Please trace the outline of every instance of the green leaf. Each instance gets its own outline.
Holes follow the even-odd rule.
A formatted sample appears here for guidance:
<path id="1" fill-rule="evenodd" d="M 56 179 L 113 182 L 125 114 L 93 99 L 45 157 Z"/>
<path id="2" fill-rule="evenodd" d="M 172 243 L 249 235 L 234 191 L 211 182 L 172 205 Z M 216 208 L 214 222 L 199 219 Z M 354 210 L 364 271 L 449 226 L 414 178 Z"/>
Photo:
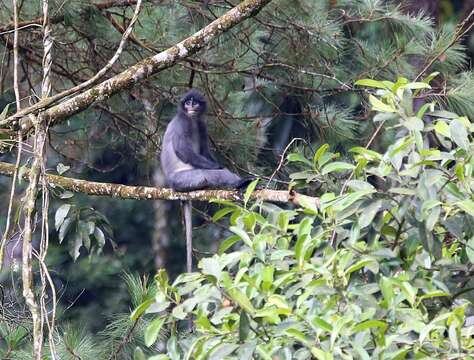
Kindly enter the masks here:
<path id="1" fill-rule="evenodd" d="M 435 125 L 434 128 L 435 132 L 445 137 L 450 138 L 451 138 L 451 135 L 449 126 L 446 122 L 442 120 L 438 120 Z"/>
<path id="2" fill-rule="evenodd" d="M 55 217 L 55 227 L 58 231 L 63 222 L 65 218 L 66 218 L 71 207 L 71 205 L 69 204 L 63 204 L 56 210 Z"/>
<path id="3" fill-rule="evenodd" d="M 470 237 L 472 238 L 467 242 L 466 247 L 466 253 L 470 262 L 473 264 L 474 264 L 474 237 Z"/>
<path id="4" fill-rule="evenodd" d="M 434 78 L 440 74 L 440 72 L 434 72 L 432 73 L 425 77 L 427 78 L 422 79 L 422 82 L 429 84 Z"/>
<path id="5" fill-rule="evenodd" d="M 155 318 L 147 327 L 144 334 L 145 344 L 148 348 L 149 347 L 155 343 L 157 339 L 161 329 L 167 317 L 163 316 L 161 317 Z"/>
<path id="6" fill-rule="evenodd" d="M 100 228 L 96 226 L 93 233 L 99 247 L 100 248 L 102 248 L 105 244 L 105 236 L 103 232 Z"/>
<path id="7" fill-rule="evenodd" d="M 311 347 L 311 352 L 314 357 L 319 360 L 333 360 L 334 358 L 332 353 L 330 352 L 326 352 L 322 350 L 315 347 Z"/>
<path id="8" fill-rule="evenodd" d="M 420 89 L 431 89 L 431 86 L 428 84 L 424 82 L 411 82 L 409 83 L 401 86 L 401 88 L 405 88 L 413 90 Z"/>
<path id="9" fill-rule="evenodd" d="M 345 271 L 346 274 L 351 274 L 351 273 L 359 270 L 367 265 L 368 265 L 376 261 L 372 259 L 363 259 L 352 265 L 348 268 Z"/>
<path id="10" fill-rule="evenodd" d="M 89 222 L 79 221 L 78 222 L 78 227 L 80 235 L 82 239 L 82 245 L 88 250 L 86 251 L 90 251 L 91 242 L 90 239 L 89 235 L 90 231 Z M 94 227 L 95 226 L 92 222 L 92 226 Z"/>
<path id="11" fill-rule="evenodd" d="M 424 123 L 423 120 L 422 120 L 417 117 L 412 116 L 402 123 L 408 130 L 412 130 L 423 131 L 424 127 Z"/>
<path id="12" fill-rule="evenodd" d="M 314 198 L 301 194 L 299 194 L 298 199 L 299 202 L 302 207 L 306 210 L 308 210 L 305 212 L 313 215 L 317 215 L 318 213 L 318 207 L 316 203 L 315 202 Z"/>
<path id="13" fill-rule="evenodd" d="M 133 354 L 133 360 L 146 360 L 146 358 L 142 350 L 138 347 L 136 347 Z"/>
<path id="14" fill-rule="evenodd" d="M 182 358 L 178 347 L 178 343 L 175 335 L 174 335 L 170 337 L 167 343 L 166 347 L 168 351 L 168 355 L 171 359 L 172 360 L 181 360 Z"/>
<path id="15" fill-rule="evenodd" d="M 272 286 L 273 282 L 274 271 L 275 269 L 273 265 L 268 265 L 270 266 L 265 266 L 262 272 L 262 290 L 266 291 L 270 290 L 271 286 Z"/>
<path id="16" fill-rule="evenodd" d="M 298 235 L 297 240 L 295 244 L 295 256 L 298 263 L 300 270 L 304 264 L 306 251 L 311 240 L 311 236 L 310 236 L 309 232 L 304 231 L 300 231 Z M 300 224 L 300 230 L 304 226 L 310 226 L 314 220 L 307 218 L 306 217 Z"/>
<path id="17" fill-rule="evenodd" d="M 405 297 L 413 307 L 414 303 L 415 304 L 416 299 L 417 289 L 407 282 L 406 283 L 405 281 L 400 284 L 400 287 Z"/>
<path id="18" fill-rule="evenodd" d="M 332 204 L 334 211 L 339 212 L 343 211 L 345 209 L 363 197 L 374 192 L 376 190 L 363 190 L 341 196 Z"/>
<path id="19" fill-rule="evenodd" d="M 69 246 L 69 253 L 73 259 L 75 261 L 76 261 L 80 254 L 80 249 L 83 243 L 83 240 L 80 232 L 76 232 L 73 237 L 73 241 Z"/>
<path id="20" fill-rule="evenodd" d="M 211 352 L 210 352 L 208 357 L 205 358 L 208 360 L 221 360 L 226 358 L 227 356 L 232 354 L 239 346 L 240 345 L 235 344 L 225 343 L 221 343 L 214 347 Z"/>
<path id="21" fill-rule="evenodd" d="M 240 228 L 235 226 L 232 226 L 228 229 L 231 231 L 241 238 L 244 242 L 245 244 L 251 248 L 252 248 L 252 241 L 249 236 L 244 230 Z"/>
<path id="22" fill-rule="evenodd" d="M 251 314 L 255 313 L 255 309 L 247 296 L 242 291 L 235 287 L 231 287 L 231 288 L 226 289 L 227 292 L 233 301 L 237 303 L 242 309 Z"/>
<path id="23" fill-rule="evenodd" d="M 200 261 L 199 266 L 202 270 L 202 274 L 214 276 L 217 280 L 218 281 L 220 281 L 222 274 L 221 266 L 219 263 L 218 259 L 214 256 L 215 257 L 208 258 L 204 258 Z"/>
<path id="24" fill-rule="evenodd" d="M 396 111 L 396 109 L 392 106 L 386 104 L 381 101 L 374 96 L 373 95 L 369 95 L 369 102 L 370 102 L 372 106 L 372 110 L 375 111 L 390 113 L 395 113 Z"/>
<path id="25" fill-rule="evenodd" d="M 428 299 L 436 297 L 449 297 L 450 295 L 451 294 L 441 291 L 432 291 L 434 292 L 430 292 L 419 297 L 419 299 L 420 301 L 426 299 Z"/>
<path id="26" fill-rule="evenodd" d="M 388 190 L 388 191 L 392 193 L 403 195 L 407 195 L 411 196 L 412 195 L 416 195 L 416 190 L 407 188 L 394 187 Z"/>
<path id="27" fill-rule="evenodd" d="M 218 221 L 220 219 L 235 210 L 235 208 L 227 207 L 226 207 L 219 210 L 213 215 L 212 220 L 214 222 Z"/>
<path id="28" fill-rule="evenodd" d="M 437 110 L 429 113 L 427 114 L 430 116 L 442 118 L 451 119 L 455 119 L 459 117 L 458 115 L 452 112 L 447 111 L 443 110 Z"/>
<path id="29" fill-rule="evenodd" d="M 362 180 L 350 180 L 347 184 L 349 187 L 355 191 L 364 190 L 375 190 L 374 186 L 367 182 Z"/>
<path id="30" fill-rule="evenodd" d="M 285 334 L 297 340 L 303 344 L 309 344 L 310 342 L 309 338 L 302 332 L 300 330 L 293 328 L 289 328 L 285 330 Z"/>
<path id="31" fill-rule="evenodd" d="M 288 163 L 289 162 L 302 162 L 310 166 L 312 166 L 312 163 L 301 154 L 299 153 L 292 153 L 287 156 Z"/>
<path id="32" fill-rule="evenodd" d="M 474 217 L 474 201 L 473 201 L 469 199 L 465 199 L 467 200 L 460 201 L 455 203 L 459 208 L 469 214 Z"/>
<path id="33" fill-rule="evenodd" d="M 368 320 L 358 324 L 353 328 L 353 332 L 356 333 L 372 328 L 376 327 L 386 329 L 388 326 L 385 322 L 377 320 Z"/>
<path id="34" fill-rule="evenodd" d="M 167 355 L 161 354 L 159 355 L 155 355 L 148 358 L 148 360 L 170 360 L 170 359 Z"/>
<path id="35" fill-rule="evenodd" d="M 468 150 L 470 145 L 468 137 L 468 133 L 465 125 L 462 121 L 458 119 L 455 119 L 451 121 L 450 126 L 449 125 L 450 129 L 451 138 L 458 146 L 467 151 Z"/>
<path id="36" fill-rule="evenodd" d="M 68 232 L 73 221 L 71 218 L 67 218 L 69 219 L 64 220 L 59 230 L 59 236 L 58 234 L 59 240 L 60 245 L 63 241 Z"/>
<path id="37" fill-rule="evenodd" d="M 232 235 L 234 236 L 231 236 L 226 239 L 219 245 L 218 254 L 222 254 L 236 243 L 242 239 L 238 236 L 236 235 Z"/>
<path id="38" fill-rule="evenodd" d="M 0 115 L 0 121 L 4 120 L 5 119 L 8 112 L 8 111 L 10 104 L 7 104 L 3 109 Z"/>
<path id="39" fill-rule="evenodd" d="M 286 309 L 289 308 L 288 304 L 286 301 L 285 297 L 281 295 L 274 294 L 270 296 L 267 301 L 267 305 L 274 305 L 278 308 L 282 308 Z M 272 284 L 276 287 L 278 287 L 278 285 L 276 283 Z"/>
<path id="40" fill-rule="evenodd" d="M 384 82 L 371 79 L 359 79 L 361 80 L 357 80 L 354 84 L 359 86 L 363 86 L 375 88 L 384 89 L 389 89 L 385 83 Z"/>
<path id="41" fill-rule="evenodd" d="M 322 329 L 328 332 L 332 332 L 333 330 L 333 329 L 332 325 L 321 318 L 319 317 L 314 317 L 311 321 L 311 322 L 314 326 Z"/>
<path id="42" fill-rule="evenodd" d="M 244 206 L 246 207 L 251 195 L 255 189 L 259 181 L 259 179 L 256 179 L 250 183 L 247 188 L 244 197 Z"/>
<path id="43" fill-rule="evenodd" d="M 380 209 L 382 205 L 382 200 L 376 200 L 378 201 L 371 202 L 369 205 L 365 206 L 361 209 L 361 213 L 358 221 L 361 229 L 365 228 L 366 227 L 371 224 L 376 215 Z"/>
<path id="44" fill-rule="evenodd" d="M 151 299 L 147 300 L 141 304 L 134 310 L 130 316 L 130 317 L 132 321 L 136 321 L 147 309 L 150 305 L 154 303 L 154 299 Z"/>
<path id="45" fill-rule="evenodd" d="M 352 170 L 356 167 L 352 164 L 351 164 L 343 162 L 333 162 L 324 166 L 321 171 L 322 174 L 325 175 L 331 172 L 339 172 L 347 170 Z"/>
<path id="46" fill-rule="evenodd" d="M 59 195 L 59 198 L 62 199 L 68 199 L 73 197 L 74 195 L 74 193 L 69 191 L 65 191 Z"/>
<path id="47" fill-rule="evenodd" d="M 423 119 L 427 110 L 434 107 L 434 103 L 426 103 L 422 106 L 421 106 L 416 115 L 419 119 Z"/>
<path id="48" fill-rule="evenodd" d="M 68 171 L 70 168 L 70 166 L 67 166 L 61 163 L 59 163 L 56 168 L 59 175 L 61 175 Z"/>
<path id="49" fill-rule="evenodd" d="M 250 321 L 246 312 L 245 311 L 241 311 L 240 315 L 239 326 L 239 340 L 241 343 L 243 342 L 247 339 L 250 332 Z"/>
<path id="50" fill-rule="evenodd" d="M 394 294 L 392 286 L 392 283 L 389 278 L 383 277 L 380 280 L 379 285 L 383 296 L 388 306 L 392 304 L 394 298 Z"/>
<path id="51" fill-rule="evenodd" d="M 330 145 L 326 143 L 319 147 L 315 154 L 313 158 L 313 164 L 316 165 L 323 154 L 326 153 L 330 146 L 328 146 Z"/>
<path id="52" fill-rule="evenodd" d="M 349 152 L 358 154 L 369 160 L 375 161 L 376 160 L 382 160 L 383 158 L 382 154 L 372 150 L 366 149 L 362 147 L 357 146 L 350 149 Z"/>

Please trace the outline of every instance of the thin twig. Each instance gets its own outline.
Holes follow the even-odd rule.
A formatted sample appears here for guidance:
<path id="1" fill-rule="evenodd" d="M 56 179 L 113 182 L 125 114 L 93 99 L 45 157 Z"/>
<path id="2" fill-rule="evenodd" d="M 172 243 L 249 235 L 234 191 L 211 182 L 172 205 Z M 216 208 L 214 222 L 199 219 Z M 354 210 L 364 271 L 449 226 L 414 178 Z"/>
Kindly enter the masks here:
<path id="1" fill-rule="evenodd" d="M 111 355 L 108 360 L 112 360 L 117 359 L 117 357 L 123 349 L 125 345 L 129 342 L 132 335 L 141 317 L 140 315 L 134 322 L 131 328 L 130 328 L 125 336 L 119 344 L 117 348 Z"/>
<path id="2" fill-rule="evenodd" d="M 5 249 L 8 238 L 10 232 L 12 209 L 13 211 L 13 205 L 17 179 L 18 171 L 19 170 L 22 151 L 23 145 L 22 136 L 20 131 L 18 131 L 18 150 L 12 182 L 9 201 L 5 229 L 1 240 L 0 247 L 0 272 L 3 268 L 3 264 L 5 253 Z"/>
<path id="3" fill-rule="evenodd" d="M 287 152 L 293 143 L 297 141 L 301 141 L 305 142 L 306 141 L 302 138 L 293 138 L 291 141 L 285 148 L 281 155 L 280 161 L 277 167 L 271 175 L 266 184 L 265 188 L 269 188 L 268 187 L 273 178 L 281 168 L 285 159 L 286 152 Z"/>

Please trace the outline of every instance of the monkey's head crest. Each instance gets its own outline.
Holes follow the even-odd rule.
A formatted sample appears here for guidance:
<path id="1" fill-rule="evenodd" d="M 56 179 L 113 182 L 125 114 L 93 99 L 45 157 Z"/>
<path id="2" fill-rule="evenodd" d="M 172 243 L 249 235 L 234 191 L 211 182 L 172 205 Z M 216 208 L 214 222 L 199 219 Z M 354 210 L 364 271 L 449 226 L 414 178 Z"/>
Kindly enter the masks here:
<path id="1" fill-rule="evenodd" d="M 182 96 L 180 102 L 180 110 L 187 114 L 188 114 L 190 108 L 195 109 L 199 115 L 203 114 L 206 110 L 207 106 L 207 102 L 206 99 L 202 93 L 195 89 L 192 89 Z"/>

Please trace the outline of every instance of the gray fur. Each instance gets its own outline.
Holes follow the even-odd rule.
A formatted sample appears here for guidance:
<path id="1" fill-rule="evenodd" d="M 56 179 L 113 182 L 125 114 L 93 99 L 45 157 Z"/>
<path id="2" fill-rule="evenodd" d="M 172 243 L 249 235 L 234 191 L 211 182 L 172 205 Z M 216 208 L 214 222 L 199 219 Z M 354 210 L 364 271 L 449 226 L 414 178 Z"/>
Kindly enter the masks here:
<path id="1" fill-rule="evenodd" d="M 204 118 L 204 113 L 206 109 L 206 100 L 197 90 L 191 90 L 182 98 L 176 115 L 168 125 L 163 138 L 161 156 L 161 164 L 167 185 L 178 191 L 189 191 L 210 188 L 237 188 L 244 182 L 241 178 L 219 164 L 212 156 L 209 147 L 207 127 Z M 184 103 L 190 99 L 198 103 L 199 107 L 193 106 L 194 113 L 190 116 L 186 110 L 190 107 Z"/>

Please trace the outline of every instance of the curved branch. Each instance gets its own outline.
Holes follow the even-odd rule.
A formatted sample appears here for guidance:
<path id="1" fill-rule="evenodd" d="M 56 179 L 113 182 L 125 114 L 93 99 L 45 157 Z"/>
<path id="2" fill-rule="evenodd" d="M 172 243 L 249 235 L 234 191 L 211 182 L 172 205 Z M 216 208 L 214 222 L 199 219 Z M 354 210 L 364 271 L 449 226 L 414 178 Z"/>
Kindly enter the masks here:
<path id="1" fill-rule="evenodd" d="M 244 20 L 258 13 L 265 6 L 272 0 L 246 0 L 193 35 L 164 51 L 141 61 L 122 72 L 82 93 L 46 110 L 44 114 L 44 119 L 52 124 L 56 124 L 65 119 L 84 110 L 95 102 L 105 100 L 122 90 L 130 87 L 152 75 L 171 67 L 178 61 L 188 57 L 201 49 L 222 33 L 230 29 Z M 30 107 L 22 110 L 2 121 L 0 125 L 10 126 L 21 119 L 25 119 L 21 129 L 26 133 L 31 129 L 31 124 L 25 116 L 44 109 L 48 99 L 47 98 Z"/>
<path id="2" fill-rule="evenodd" d="M 176 192 L 168 188 L 164 188 L 141 186 L 131 186 L 118 184 L 97 182 L 59 176 L 57 175 L 46 175 L 45 178 L 49 186 L 55 188 L 60 188 L 78 193 L 100 196 L 107 196 L 115 198 L 145 200 L 156 200 L 160 199 L 169 200 L 193 200 L 208 201 L 217 199 L 223 200 L 242 201 L 243 195 L 240 191 L 224 190 L 203 190 L 188 192 Z M 257 190 L 253 192 L 251 198 L 257 200 L 281 203 L 291 203 L 296 205 L 309 204 L 315 207 L 319 207 L 319 198 L 307 196 L 293 192 L 278 190 Z M 16 165 L 0 162 L 0 175 L 13 176 Z M 27 169 L 20 174 L 24 180 L 28 181 L 29 169 Z"/>

